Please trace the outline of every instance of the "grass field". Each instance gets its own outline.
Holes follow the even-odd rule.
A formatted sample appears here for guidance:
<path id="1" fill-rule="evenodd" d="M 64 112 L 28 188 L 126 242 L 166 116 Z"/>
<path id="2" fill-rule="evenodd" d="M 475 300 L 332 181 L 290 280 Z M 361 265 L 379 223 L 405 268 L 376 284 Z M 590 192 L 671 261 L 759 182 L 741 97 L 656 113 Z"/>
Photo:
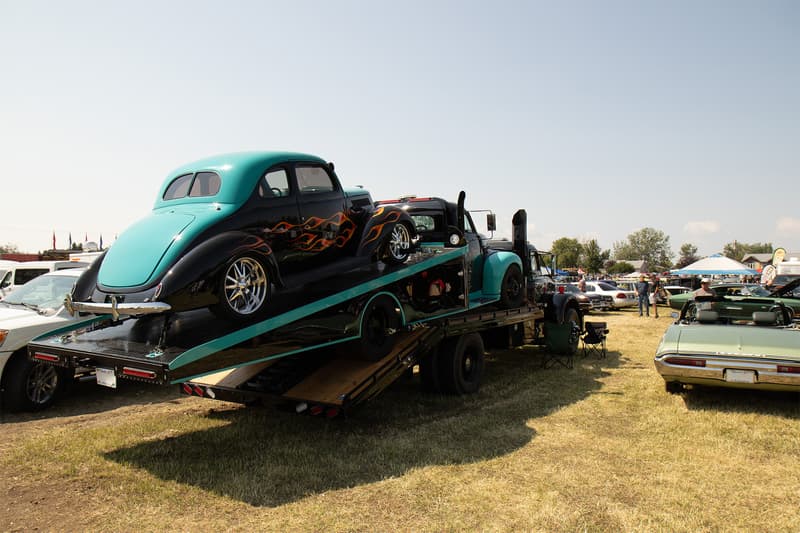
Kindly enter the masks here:
<path id="1" fill-rule="evenodd" d="M 639 318 L 634 311 L 619 311 L 590 318 L 609 322 L 608 358 L 578 358 L 574 369 L 540 367 L 541 352 L 535 347 L 490 353 L 484 387 L 473 397 L 450 397 L 421 394 L 413 381 L 399 382 L 347 419 L 328 420 L 177 395 L 176 389 L 128 384 L 115 391 L 84 384 L 53 410 L 37 415 L 0 415 L 0 531 L 33 530 L 85 531 L 180 530 L 225 531 L 800 531 L 800 403 L 798 395 L 708 389 L 668 396 L 651 360 L 659 339 L 671 318 Z"/>

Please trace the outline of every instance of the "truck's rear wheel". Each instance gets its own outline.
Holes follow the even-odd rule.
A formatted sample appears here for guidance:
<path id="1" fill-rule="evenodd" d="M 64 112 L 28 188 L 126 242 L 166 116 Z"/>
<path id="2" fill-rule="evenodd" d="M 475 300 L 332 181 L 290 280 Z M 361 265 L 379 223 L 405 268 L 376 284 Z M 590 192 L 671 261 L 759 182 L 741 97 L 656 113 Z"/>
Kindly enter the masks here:
<path id="1" fill-rule="evenodd" d="M 360 337 L 355 346 L 357 355 L 361 358 L 372 361 L 377 361 L 389 354 L 395 343 L 395 331 L 399 326 L 399 317 L 393 300 L 387 296 L 378 296 L 369 302 L 362 315 L 360 330 Z"/>
<path id="2" fill-rule="evenodd" d="M 501 288 L 500 302 L 502 307 L 508 309 L 515 308 L 521 306 L 523 302 L 525 294 L 525 285 L 521 271 L 517 264 L 513 264 L 508 267 L 505 273 L 502 281 Z"/>
<path id="3" fill-rule="evenodd" d="M 573 355 L 577 352 L 580 336 L 581 329 L 580 316 L 577 310 L 569 306 L 565 311 L 564 316 L 564 324 L 570 327 L 568 334 L 569 336 L 566 345 L 566 355 Z"/>
<path id="4" fill-rule="evenodd" d="M 485 368 L 484 347 L 481 337 L 476 333 L 471 333 L 444 341 L 440 346 L 438 357 L 438 380 L 443 392 L 454 394 L 470 394 L 478 391 L 482 382 Z"/>

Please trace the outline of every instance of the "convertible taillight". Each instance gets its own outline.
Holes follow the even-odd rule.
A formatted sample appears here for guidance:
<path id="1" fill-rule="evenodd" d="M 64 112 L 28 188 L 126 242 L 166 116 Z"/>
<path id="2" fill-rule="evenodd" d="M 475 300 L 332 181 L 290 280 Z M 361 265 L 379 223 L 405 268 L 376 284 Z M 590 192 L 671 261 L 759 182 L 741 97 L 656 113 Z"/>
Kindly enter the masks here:
<path id="1" fill-rule="evenodd" d="M 785 373 L 800 374 L 800 366 L 777 365 L 777 372 L 780 373 Z"/>
<path id="2" fill-rule="evenodd" d="M 703 359 L 682 358 L 678 357 L 670 357 L 665 360 L 666 363 L 677 365 L 699 367 L 705 367 L 707 362 Z"/>

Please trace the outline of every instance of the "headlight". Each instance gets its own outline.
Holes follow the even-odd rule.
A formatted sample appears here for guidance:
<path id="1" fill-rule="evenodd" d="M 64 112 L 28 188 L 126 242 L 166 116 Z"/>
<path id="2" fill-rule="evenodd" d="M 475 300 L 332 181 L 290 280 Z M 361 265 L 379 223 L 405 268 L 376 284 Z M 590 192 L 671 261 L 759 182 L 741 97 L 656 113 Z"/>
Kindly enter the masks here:
<path id="1" fill-rule="evenodd" d="M 0 346 L 2 346 L 9 332 L 8 330 L 1 330 L 0 328 Z"/>

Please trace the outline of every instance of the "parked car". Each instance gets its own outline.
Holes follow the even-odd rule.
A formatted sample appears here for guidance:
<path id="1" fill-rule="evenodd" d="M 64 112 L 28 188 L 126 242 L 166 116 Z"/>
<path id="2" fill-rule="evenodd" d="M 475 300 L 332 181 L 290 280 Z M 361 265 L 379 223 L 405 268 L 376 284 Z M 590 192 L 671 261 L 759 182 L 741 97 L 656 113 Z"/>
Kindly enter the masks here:
<path id="1" fill-rule="evenodd" d="M 619 289 L 603 281 L 586 281 L 586 294 L 593 293 L 611 296 L 613 301 L 611 309 L 635 306 L 637 305 L 637 300 L 636 293 L 633 291 Z"/>
<path id="2" fill-rule="evenodd" d="M 789 308 L 793 316 L 800 316 L 800 299 L 791 297 L 783 297 L 779 295 L 791 292 L 800 283 L 800 279 L 792 285 L 788 285 L 776 291 L 770 291 L 757 284 L 733 283 L 721 283 L 711 286 L 717 297 L 730 297 L 730 301 L 739 302 L 745 300 L 749 302 L 747 308 L 742 311 L 745 315 L 756 310 L 767 310 L 777 304 L 781 304 Z M 680 310 L 688 302 L 694 300 L 695 296 L 693 292 L 688 292 L 670 297 L 669 304 L 672 309 Z M 756 303 L 755 299 L 760 300 Z"/>
<path id="3" fill-rule="evenodd" d="M 5 273 L 0 277 L 0 297 L 3 297 L 33 279 L 45 273 L 66 269 L 81 268 L 88 266 L 91 262 L 87 261 L 59 260 L 45 260 L 42 261 L 12 262 L 16 264 L 13 264 L 0 267 Z"/>
<path id="4" fill-rule="evenodd" d="M 33 339 L 75 320 L 64 308 L 64 299 L 82 273 L 82 269 L 68 269 L 44 274 L 33 279 L 16 290 L 0 302 L 0 401 L 2 409 L 12 411 L 44 409 L 58 399 L 74 376 L 71 371 L 30 360 L 27 353 L 27 344 Z"/>
<path id="5" fill-rule="evenodd" d="M 800 329 L 795 325 L 791 325 L 788 310 L 780 304 L 770 311 L 754 311 L 747 317 L 730 313 L 732 308 L 738 308 L 740 301 L 724 296 L 707 308 L 690 313 L 688 302 L 677 321 L 668 327 L 655 354 L 655 367 L 664 380 L 667 392 L 680 393 L 686 385 L 800 391 Z"/>
<path id="6" fill-rule="evenodd" d="M 313 155 L 279 152 L 252 152 L 222 155 L 190 163 L 170 173 L 161 186 L 152 212 L 121 233 L 107 253 L 96 259 L 77 284 L 68 306 L 74 310 L 102 314 L 135 316 L 208 307 L 219 316 L 235 320 L 257 319 L 269 311 L 273 292 L 295 287 L 380 260 L 390 264 L 403 263 L 412 251 L 417 229 L 406 213 L 394 206 L 374 206 L 369 192 L 361 188 L 343 189 L 335 173 L 333 164 Z"/>

